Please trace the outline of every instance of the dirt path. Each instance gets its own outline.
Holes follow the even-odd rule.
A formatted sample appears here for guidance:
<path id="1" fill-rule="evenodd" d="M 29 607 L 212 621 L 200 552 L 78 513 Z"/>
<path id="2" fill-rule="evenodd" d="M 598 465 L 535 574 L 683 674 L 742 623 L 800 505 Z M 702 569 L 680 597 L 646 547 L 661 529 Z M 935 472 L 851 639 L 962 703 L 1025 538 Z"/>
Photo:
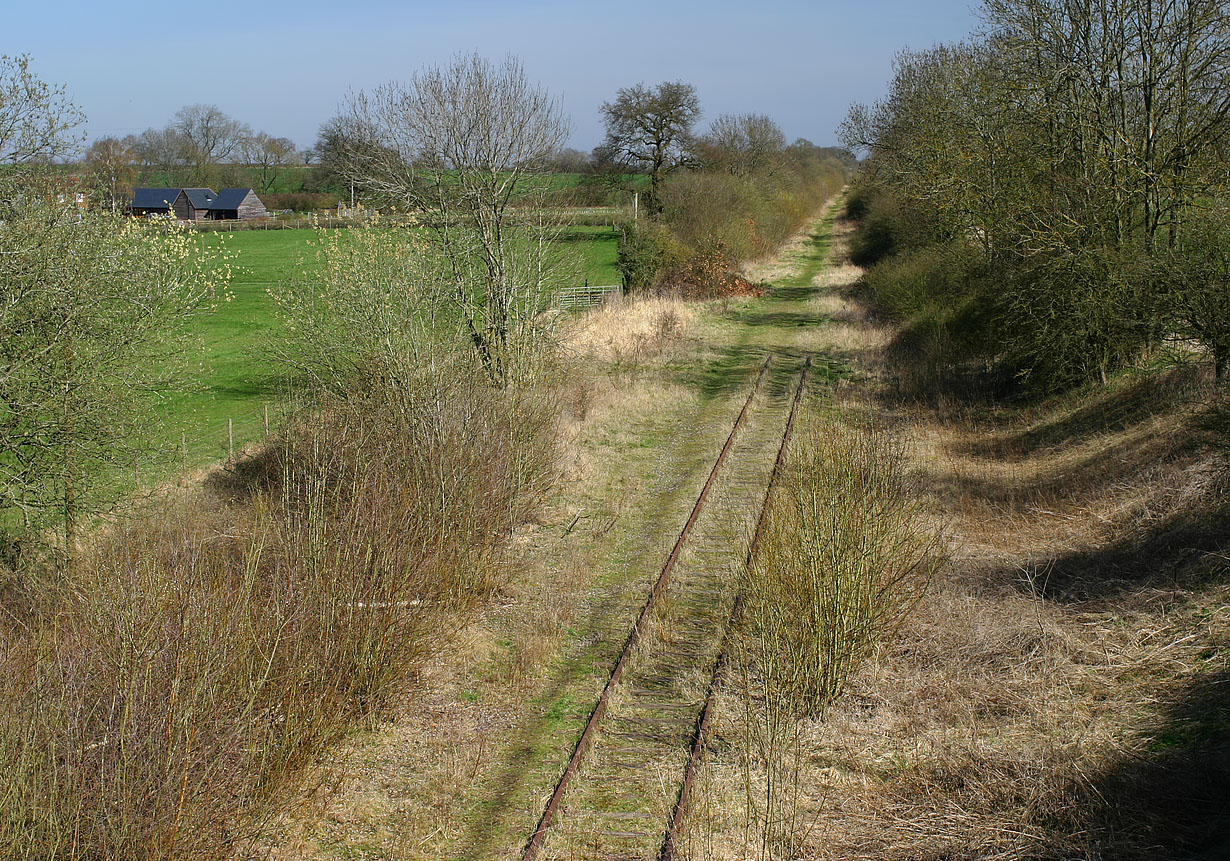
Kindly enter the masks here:
<path id="1" fill-rule="evenodd" d="M 627 344 L 577 347 L 584 367 L 568 395 L 573 427 L 560 492 L 539 520 L 519 534 L 508 582 L 486 616 L 459 633 L 454 647 L 407 689 L 404 709 L 356 739 L 327 770 L 337 791 L 284 829 L 275 858 L 515 858 L 531 831 L 634 619 L 767 353 L 776 356 L 763 399 L 768 406 L 747 443 L 750 460 L 771 449 L 779 406 L 788 402 L 803 356 L 815 353 L 812 388 L 815 392 L 848 373 L 839 357 L 824 349 L 819 329 L 830 318 L 815 306 L 812 283 L 825 264 L 836 208 L 835 204 L 777 257 L 752 272 L 773 278 L 766 297 L 656 309 L 646 335 L 635 334 Z M 729 494 L 703 540 L 703 552 L 722 554 L 724 541 L 733 549 L 742 536 L 732 517 L 749 506 Z M 665 781 L 646 781 L 645 798 L 670 795 Z"/>

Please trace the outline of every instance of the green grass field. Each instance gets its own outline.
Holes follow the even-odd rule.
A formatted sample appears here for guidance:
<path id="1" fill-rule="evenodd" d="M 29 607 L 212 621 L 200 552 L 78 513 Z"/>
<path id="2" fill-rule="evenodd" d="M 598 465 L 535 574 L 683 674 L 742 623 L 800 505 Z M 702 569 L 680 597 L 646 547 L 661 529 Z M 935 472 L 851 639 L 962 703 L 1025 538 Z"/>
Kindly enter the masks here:
<path id="1" fill-rule="evenodd" d="M 302 272 L 310 277 L 315 261 L 309 243 L 315 231 L 305 230 L 242 231 L 223 235 L 203 233 L 200 238 L 206 245 L 225 241 L 228 249 L 236 252 L 230 302 L 219 302 L 215 311 L 201 319 L 199 355 L 189 357 L 199 372 L 200 385 L 194 389 L 166 392 L 163 410 L 167 447 L 186 441 L 189 465 L 198 465 L 226 456 L 228 444 L 228 420 L 233 420 L 236 446 L 262 437 L 265 405 L 275 408 L 281 397 L 281 369 L 266 355 L 266 345 L 277 335 L 278 323 L 268 289 Z M 617 246 L 616 230 L 608 227 L 572 227 L 565 238 L 583 258 L 582 277 L 591 284 L 617 284 L 620 280 L 615 265 Z"/>

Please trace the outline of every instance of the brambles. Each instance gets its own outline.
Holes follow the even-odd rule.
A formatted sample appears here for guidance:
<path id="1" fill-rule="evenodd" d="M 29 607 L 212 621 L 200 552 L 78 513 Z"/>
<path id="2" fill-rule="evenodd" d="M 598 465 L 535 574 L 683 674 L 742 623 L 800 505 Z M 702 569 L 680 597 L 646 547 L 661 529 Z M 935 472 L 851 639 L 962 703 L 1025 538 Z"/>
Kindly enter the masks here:
<path id="1" fill-rule="evenodd" d="M 46 592 L 9 604 L 0 638 L 0 697 L 26 705 L 0 716 L 0 857 L 227 858 L 260 835 L 262 824 L 293 796 L 306 766 L 358 720 L 380 708 L 412 662 L 440 647 L 461 615 L 497 587 L 495 559 L 508 532 L 534 506 L 551 479 L 553 415 L 550 399 L 494 391 L 470 374 L 446 372 L 365 385 L 332 397 L 293 421 L 282 442 L 220 484 L 225 497 L 160 505 L 103 540 Z"/>

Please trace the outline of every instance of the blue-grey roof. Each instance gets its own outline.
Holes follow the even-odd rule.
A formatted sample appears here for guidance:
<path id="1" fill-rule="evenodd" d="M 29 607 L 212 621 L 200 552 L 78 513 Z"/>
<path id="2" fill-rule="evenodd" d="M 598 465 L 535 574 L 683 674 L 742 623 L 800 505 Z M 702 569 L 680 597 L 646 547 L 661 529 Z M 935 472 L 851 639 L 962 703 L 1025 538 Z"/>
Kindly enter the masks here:
<path id="1" fill-rule="evenodd" d="M 217 195 L 212 189 L 206 188 L 186 188 L 182 190 L 187 196 L 189 201 L 194 208 L 201 210 L 206 210 L 218 208 L 215 203 Z"/>
<path id="2" fill-rule="evenodd" d="M 215 198 L 211 206 L 212 209 L 227 210 L 237 210 L 242 203 L 244 199 L 252 190 L 251 188 L 223 188 Z"/>
<path id="3" fill-rule="evenodd" d="M 137 208 L 169 208 L 181 190 L 177 188 L 135 188 L 132 207 Z"/>

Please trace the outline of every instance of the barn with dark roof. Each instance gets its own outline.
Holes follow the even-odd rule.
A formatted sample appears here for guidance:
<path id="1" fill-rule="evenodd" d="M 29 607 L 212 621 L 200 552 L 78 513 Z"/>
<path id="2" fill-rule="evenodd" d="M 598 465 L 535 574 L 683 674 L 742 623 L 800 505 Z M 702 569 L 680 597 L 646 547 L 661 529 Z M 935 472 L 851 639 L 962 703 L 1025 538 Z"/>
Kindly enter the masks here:
<path id="1" fill-rule="evenodd" d="M 177 220 L 194 222 L 212 220 L 243 220 L 268 217 L 268 213 L 263 203 L 251 188 L 226 188 L 219 193 L 207 188 L 136 188 L 130 210 L 133 215 L 173 215 Z"/>

